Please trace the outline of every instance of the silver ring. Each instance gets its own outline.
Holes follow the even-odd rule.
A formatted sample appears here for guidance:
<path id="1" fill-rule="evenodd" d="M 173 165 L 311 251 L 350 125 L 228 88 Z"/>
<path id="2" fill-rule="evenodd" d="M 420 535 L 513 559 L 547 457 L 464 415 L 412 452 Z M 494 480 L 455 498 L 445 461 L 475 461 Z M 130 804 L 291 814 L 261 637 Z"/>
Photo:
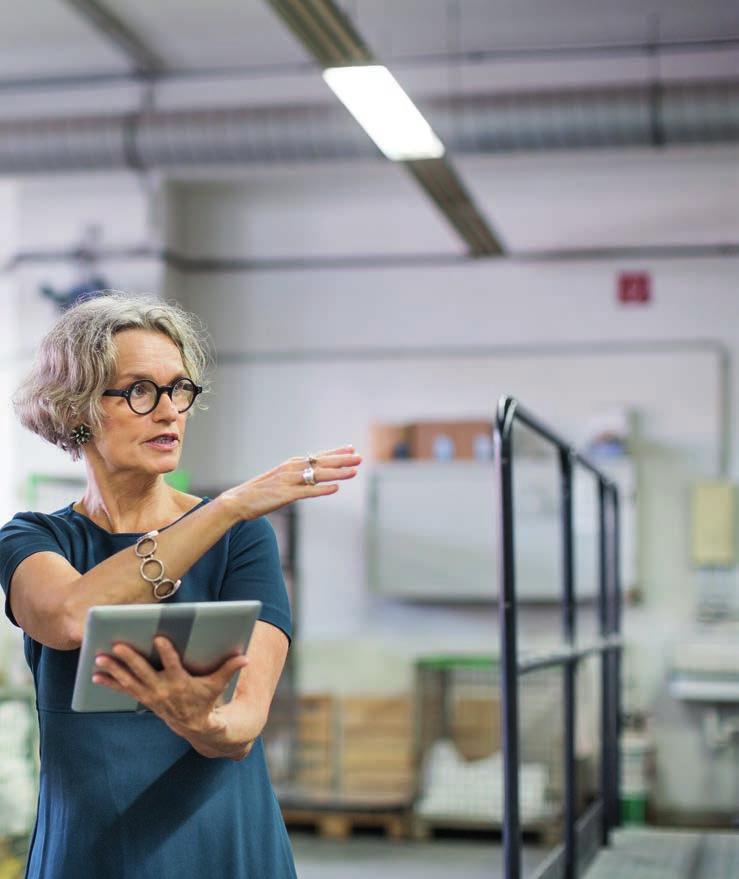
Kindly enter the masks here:
<path id="1" fill-rule="evenodd" d="M 313 467 L 309 466 L 303 470 L 302 475 L 304 484 L 309 485 L 316 485 L 314 471 Z"/>

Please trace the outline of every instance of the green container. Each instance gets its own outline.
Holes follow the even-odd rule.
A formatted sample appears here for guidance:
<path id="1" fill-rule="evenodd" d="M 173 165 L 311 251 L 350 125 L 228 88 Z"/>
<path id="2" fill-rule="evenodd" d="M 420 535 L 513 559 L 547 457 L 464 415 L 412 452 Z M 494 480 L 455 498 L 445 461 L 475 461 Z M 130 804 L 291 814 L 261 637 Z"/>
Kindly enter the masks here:
<path id="1" fill-rule="evenodd" d="M 183 492 L 188 492 L 190 484 L 190 475 L 188 471 L 182 470 L 175 470 L 164 475 L 164 481 L 176 490 Z"/>
<path id="2" fill-rule="evenodd" d="M 621 816 L 623 824 L 634 825 L 644 825 L 646 822 L 647 798 L 646 793 L 635 793 L 631 794 L 622 795 L 620 802 L 621 804 Z"/>
<path id="3" fill-rule="evenodd" d="M 491 655 L 459 654 L 439 654 L 419 657 L 416 661 L 416 667 L 420 669 L 429 669 L 439 671 L 452 671 L 462 669 L 479 669 L 485 671 L 498 668 L 498 658 Z"/>

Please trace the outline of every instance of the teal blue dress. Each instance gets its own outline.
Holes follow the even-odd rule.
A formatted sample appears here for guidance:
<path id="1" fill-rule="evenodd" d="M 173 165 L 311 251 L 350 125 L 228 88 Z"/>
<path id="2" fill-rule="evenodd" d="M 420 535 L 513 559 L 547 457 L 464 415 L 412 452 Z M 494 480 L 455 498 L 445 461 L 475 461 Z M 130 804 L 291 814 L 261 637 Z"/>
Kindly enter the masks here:
<path id="1" fill-rule="evenodd" d="M 203 757 L 153 713 L 75 713 L 70 706 L 79 651 L 58 651 L 24 636 L 25 656 L 33 674 L 40 731 L 40 785 L 37 816 L 26 871 L 28 879 L 278 879 L 296 879 L 290 843 L 268 773 L 261 737 L 243 761 Z M 261 618 L 291 636 L 291 617 L 274 531 L 267 519 L 262 518 L 234 525 L 185 575 L 180 589 L 170 602 L 258 599 L 262 602 Z M 108 532 L 69 506 L 52 514 L 19 513 L 0 530 L 0 582 L 6 594 L 6 613 L 15 625 L 8 601 L 10 579 L 19 563 L 34 552 L 51 551 L 62 555 L 82 574 L 119 551 L 134 544 L 140 534 Z"/>

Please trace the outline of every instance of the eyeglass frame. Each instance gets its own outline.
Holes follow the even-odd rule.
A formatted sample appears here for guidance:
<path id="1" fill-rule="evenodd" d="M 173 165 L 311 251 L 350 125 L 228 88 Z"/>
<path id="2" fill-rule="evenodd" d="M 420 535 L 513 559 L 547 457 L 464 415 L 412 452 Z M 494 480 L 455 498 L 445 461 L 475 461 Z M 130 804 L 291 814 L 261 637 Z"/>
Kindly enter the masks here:
<path id="1" fill-rule="evenodd" d="M 145 415 L 155 411 L 159 404 L 162 394 L 165 393 L 169 396 L 171 403 L 173 399 L 174 388 L 181 382 L 186 381 L 190 383 L 195 390 L 191 403 L 183 410 L 177 410 L 179 415 L 190 410 L 198 396 L 203 390 L 202 386 L 196 384 L 186 376 L 182 376 L 176 380 L 172 385 L 160 386 L 150 379 L 139 379 L 134 382 L 126 389 L 105 389 L 100 396 L 119 397 L 125 398 L 132 412 L 138 415 Z M 132 390 L 136 385 L 146 382 L 155 387 L 157 392 L 156 400 L 153 406 L 145 412 L 140 412 L 134 409 L 130 399 Z"/>

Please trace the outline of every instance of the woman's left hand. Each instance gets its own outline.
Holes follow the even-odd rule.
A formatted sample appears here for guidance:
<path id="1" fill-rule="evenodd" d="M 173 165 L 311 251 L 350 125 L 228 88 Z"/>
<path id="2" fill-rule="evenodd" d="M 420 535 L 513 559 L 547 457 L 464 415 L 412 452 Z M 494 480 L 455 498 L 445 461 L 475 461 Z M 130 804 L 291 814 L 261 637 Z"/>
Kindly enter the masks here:
<path id="1" fill-rule="evenodd" d="M 96 659 L 96 669 L 92 681 L 130 696 L 159 716 L 178 734 L 198 736 L 208 732 L 213 728 L 214 712 L 225 689 L 233 674 L 249 663 L 244 655 L 230 656 L 220 667 L 208 675 L 191 676 L 182 665 L 178 654 L 171 642 L 163 636 L 156 636 L 154 643 L 164 667 L 159 672 L 137 651 L 125 644 L 117 643 L 112 647 L 112 654 L 99 654 Z"/>

